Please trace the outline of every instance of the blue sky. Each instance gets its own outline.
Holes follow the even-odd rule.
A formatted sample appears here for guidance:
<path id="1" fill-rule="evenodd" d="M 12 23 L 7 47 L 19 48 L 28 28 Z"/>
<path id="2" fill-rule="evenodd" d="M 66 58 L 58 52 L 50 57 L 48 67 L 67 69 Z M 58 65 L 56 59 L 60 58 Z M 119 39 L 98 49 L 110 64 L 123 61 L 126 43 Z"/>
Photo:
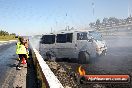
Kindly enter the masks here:
<path id="1" fill-rule="evenodd" d="M 102 20 L 105 17 L 111 17 L 124 18 L 128 17 L 128 3 L 129 3 L 131 10 L 132 13 L 132 0 L 0 0 L 0 29 L 6 30 L 7 31 L 11 33 L 13 32 L 14 33 L 24 35 L 28 35 L 41 34 L 46 33 L 51 31 L 51 28 L 56 31 L 59 30 L 63 29 L 68 25 L 71 27 L 79 28 L 79 29 L 83 28 L 88 27 L 90 22 L 94 22 L 98 18 Z M 92 4 L 94 1 L 94 16 L 93 13 L 93 8 Z"/>

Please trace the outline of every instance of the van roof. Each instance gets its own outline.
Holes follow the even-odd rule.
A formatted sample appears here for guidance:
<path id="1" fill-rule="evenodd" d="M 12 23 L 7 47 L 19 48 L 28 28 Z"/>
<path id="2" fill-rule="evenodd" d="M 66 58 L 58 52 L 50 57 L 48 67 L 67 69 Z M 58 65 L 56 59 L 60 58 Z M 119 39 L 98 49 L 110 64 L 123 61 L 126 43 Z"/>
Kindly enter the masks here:
<path id="1" fill-rule="evenodd" d="M 43 35 L 53 35 L 58 34 L 69 33 L 80 32 L 84 32 L 95 31 L 92 29 L 86 29 L 82 30 L 63 30 L 52 33 L 47 33 Z"/>
<path id="2" fill-rule="evenodd" d="M 63 33 L 67 33 L 80 32 L 84 32 L 95 31 L 93 30 L 63 30 L 65 31 L 60 31 L 56 32 L 56 34 Z"/>

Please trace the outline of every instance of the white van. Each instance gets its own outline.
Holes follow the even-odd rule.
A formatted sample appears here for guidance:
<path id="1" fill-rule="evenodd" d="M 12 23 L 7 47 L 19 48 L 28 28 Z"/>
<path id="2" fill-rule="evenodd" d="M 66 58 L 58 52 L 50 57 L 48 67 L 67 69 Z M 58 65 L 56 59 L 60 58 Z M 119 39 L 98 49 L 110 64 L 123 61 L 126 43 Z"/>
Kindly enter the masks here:
<path id="1" fill-rule="evenodd" d="M 40 41 L 40 49 L 39 47 L 40 53 L 44 56 L 44 60 L 45 59 L 51 58 L 55 60 L 57 58 L 66 58 L 73 59 L 79 62 L 80 63 L 88 63 L 90 58 L 98 55 L 99 57 L 102 54 L 106 54 L 107 48 L 106 43 L 102 40 L 102 36 L 98 33 L 92 30 L 73 30 L 69 31 L 62 31 L 55 33 L 48 34 L 42 35 L 42 37 Z"/>

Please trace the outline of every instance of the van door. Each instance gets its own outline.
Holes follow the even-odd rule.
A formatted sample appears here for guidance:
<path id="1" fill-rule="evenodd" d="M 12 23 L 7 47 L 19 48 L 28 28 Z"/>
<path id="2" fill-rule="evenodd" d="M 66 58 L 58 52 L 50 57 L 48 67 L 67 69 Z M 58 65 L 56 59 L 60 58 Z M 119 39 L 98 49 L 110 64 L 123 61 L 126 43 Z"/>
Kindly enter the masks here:
<path id="1" fill-rule="evenodd" d="M 95 53 L 96 55 L 95 48 L 93 41 L 89 41 L 90 37 L 88 33 L 86 32 L 78 32 L 77 35 L 77 43 L 76 41 L 77 44 L 78 52 L 82 51 L 86 51 L 91 55 L 89 56 L 93 56 Z"/>
<path id="2" fill-rule="evenodd" d="M 46 57 L 46 53 L 50 51 L 51 52 L 56 52 L 54 51 L 55 45 L 55 35 L 53 34 L 49 34 L 51 35 L 43 35 L 40 41 L 39 49 L 41 54 L 45 59 Z"/>
<path id="3" fill-rule="evenodd" d="M 74 53 L 73 55 L 75 47 L 73 43 L 73 33 L 64 33 L 62 34 L 57 34 L 56 37 L 56 48 L 58 51 L 58 55 L 56 55 L 60 58 L 73 58 Z"/>

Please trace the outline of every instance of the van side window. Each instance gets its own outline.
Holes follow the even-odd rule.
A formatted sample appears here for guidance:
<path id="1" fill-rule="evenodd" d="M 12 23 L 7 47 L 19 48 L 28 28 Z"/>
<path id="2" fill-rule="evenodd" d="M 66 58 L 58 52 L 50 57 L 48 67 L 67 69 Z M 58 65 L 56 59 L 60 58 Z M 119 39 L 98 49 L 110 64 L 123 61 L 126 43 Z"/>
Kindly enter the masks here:
<path id="1" fill-rule="evenodd" d="M 54 44 L 55 42 L 55 35 L 43 35 L 41 39 L 40 43 L 45 44 Z"/>
<path id="2" fill-rule="evenodd" d="M 57 35 L 56 39 L 57 38 L 56 42 L 59 43 L 65 43 L 66 41 L 66 34 L 57 34 Z"/>
<path id="3" fill-rule="evenodd" d="M 87 40 L 88 39 L 87 36 L 87 32 L 79 32 L 81 33 L 77 33 L 77 40 Z"/>
<path id="4" fill-rule="evenodd" d="M 72 43 L 72 41 L 73 33 L 69 33 L 65 34 L 57 34 L 57 35 L 56 39 L 57 38 L 56 42 L 59 43 L 64 43 L 68 42 Z"/>
<path id="5" fill-rule="evenodd" d="M 69 33 L 65 34 L 67 35 L 67 42 L 68 42 L 72 43 L 73 33 Z"/>

